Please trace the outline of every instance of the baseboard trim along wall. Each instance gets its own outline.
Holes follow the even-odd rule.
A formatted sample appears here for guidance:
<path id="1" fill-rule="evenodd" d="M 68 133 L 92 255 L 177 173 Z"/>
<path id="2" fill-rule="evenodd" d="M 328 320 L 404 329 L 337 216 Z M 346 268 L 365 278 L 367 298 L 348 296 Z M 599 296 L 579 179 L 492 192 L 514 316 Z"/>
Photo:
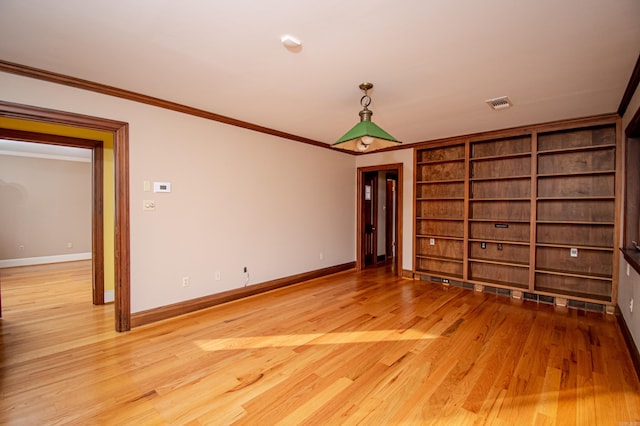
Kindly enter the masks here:
<path id="1" fill-rule="evenodd" d="M 136 327 L 214 306 L 242 298 L 254 295 L 272 290 L 340 272 L 350 270 L 355 268 L 355 262 L 351 262 L 334 266 L 299 274 L 245 287 L 185 301 L 169 305 L 138 312 L 131 314 L 131 327 Z"/>
<path id="2" fill-rule="evenodd" d="M 16 259 L 12 259 L 0 260 L 0 268 L 37 265 L 44 264 L 68 262 L 82 260 L 88 260 L 92 259 L 92 252 L 80 253 L 64 255 L 47 256 Z"/>
<path id="3" fill-rule="evenodd" d="M 636 375 L 640 378 L 640 353 L 634 341 L 631 333 L 628 327 L 620 309 L 618 305 L 616 307 L 615 315 L 626 344 L 634 366 Z"/>
<path id="4" fill-rule="evenodd" d="M 415 279 L 415 278 L 414 274 L 412 270 L 407 270 L 403 269 L 402 273 L 402 277 L 405 278 L 411 279 Z"/>

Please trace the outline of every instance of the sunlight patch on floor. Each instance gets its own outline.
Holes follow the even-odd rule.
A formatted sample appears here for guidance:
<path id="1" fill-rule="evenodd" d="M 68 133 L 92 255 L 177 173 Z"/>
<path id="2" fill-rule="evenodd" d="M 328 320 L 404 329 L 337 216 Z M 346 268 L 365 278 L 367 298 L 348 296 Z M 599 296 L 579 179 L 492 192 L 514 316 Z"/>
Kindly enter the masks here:
<path id="1" fill-rule="evenodd" d="M 193 341 L 201 350 L 208 351 L 243 349 L 252 349 L 278 347 L 294 347 L 311 344 L 316 345 L 346 344 L 355 343 L 390 342 L 428 340 L 434 339 L 440 336 L 425 333 L 417 330 L 410 329 L 401 333 L 396 330 L 378 330 L 323 333 L 289 334 L 266 336 L 257 336 L 235 337 L 200 340 Z"/>

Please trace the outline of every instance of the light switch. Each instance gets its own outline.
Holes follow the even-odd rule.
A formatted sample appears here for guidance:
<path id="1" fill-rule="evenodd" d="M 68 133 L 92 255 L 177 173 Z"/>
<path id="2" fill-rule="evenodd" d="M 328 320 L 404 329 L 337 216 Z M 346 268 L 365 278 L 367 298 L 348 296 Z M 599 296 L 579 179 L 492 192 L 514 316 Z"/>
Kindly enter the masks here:
<path id="1" fill-rule="evenodd" d="M 155 210 L 156 205 L 154 200 L 144 200 L 143 203 L 143 211 L 151 211 Z"/>
<path id="2" fill-rule="evenodd" d="M 150 181 L 146 181 L 146 179 L 143 183 L 143 190 L 146 192 L 150 192 L 151 190 L 151 186 Z"/>

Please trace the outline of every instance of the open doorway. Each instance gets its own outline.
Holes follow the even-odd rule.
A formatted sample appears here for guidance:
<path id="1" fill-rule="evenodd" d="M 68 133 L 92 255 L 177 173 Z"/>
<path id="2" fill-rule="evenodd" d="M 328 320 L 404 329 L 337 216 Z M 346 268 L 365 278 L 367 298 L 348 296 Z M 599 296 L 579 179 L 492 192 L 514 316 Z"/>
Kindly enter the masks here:
<path id="1" fill-rule="evenodd" d="M 391 265 L 396 275 L 402 276 L 402 197 L 403 164 L 393 164 L 358 168 L 357 239 L 357 255 L 356 266 L 358 270 L 383 264 Z"/>
<path id="2" fill-rule="evenodd" d="M 128 129 L 128 123 L 95 117 L 0 101 L 0 118 L 4 132 L 17 131 L 24 131 L 14 129 L 26 129 L 27 134 L 34 128 L 46 134 L 49 141 L 67 132 L 85 131 L 107 137 L 112 142 L 113 158 L 111 163 L 113 166 L 113 224 L 109 231 L 113 238 L 113 254 L 114 318 L 116 331 L 126 331 L 131 328 L 130 289 L 129 192 Z M 96 271 L 96 275 L 105 276 Z M 24 139 L 24 134 L 17 138 Z M 97 295 L 105 293 L 96 292 Z"/>
<path id="3" fill-rule="evenodd" d="M 59 136 L 0 128 L 0 136 L 6 153 L 13 154 L 5 156 L 7 170 L 16 170 L 11 175 L 21 187 L 31 189 L 24 200 L 13 207 L 22 206 L 22 211 L 11 209 L 6 211 L 9 226 L 24 228 L 23 232 L 15 235 L 16 242 L 27 245 L 26 251 L 23 244 L 14 266 L 39 264 L 84 259 L 84 254 L 77 251 L 79 247 L 83 253 L 90 249 L 92 301 L 94 305 L 105 304 L 104 282 L 103 177 L 103 147 L 101 141 Z M 70 256 L 62 254 L 60 237 L 78 243 Z M 69 241 L 67 248 L 72 250 L 75 244 Z M 5 252 L 11 248 L 4 246 Z M 91 163 L 87 169 L 86 161 Z M 43 231 L 34 233 L 34 229 Z"/>

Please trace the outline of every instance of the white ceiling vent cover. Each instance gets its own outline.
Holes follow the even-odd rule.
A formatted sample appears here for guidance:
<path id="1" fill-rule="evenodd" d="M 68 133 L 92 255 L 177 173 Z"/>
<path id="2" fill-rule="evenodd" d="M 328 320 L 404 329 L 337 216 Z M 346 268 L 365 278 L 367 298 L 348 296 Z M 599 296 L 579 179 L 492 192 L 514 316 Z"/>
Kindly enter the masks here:
<path id="1" fill-rule="evenodd" d="M 513 105 L 512 104 L 512 103 L 507 96 L 503 96 L 503 97 L 496 98 L 484 101 L 493 109 L 496 110 L 500 110 L 508 108 Z"/>

